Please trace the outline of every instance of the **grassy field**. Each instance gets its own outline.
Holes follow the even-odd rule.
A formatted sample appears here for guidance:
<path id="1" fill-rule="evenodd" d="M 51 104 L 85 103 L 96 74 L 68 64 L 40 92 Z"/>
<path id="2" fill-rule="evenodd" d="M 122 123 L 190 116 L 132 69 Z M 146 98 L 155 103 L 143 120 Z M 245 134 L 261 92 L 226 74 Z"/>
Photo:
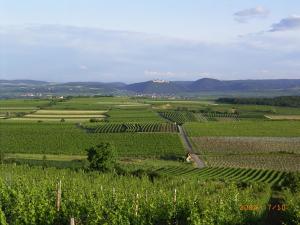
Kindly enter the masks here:
<path id="1" fill-rule="evenodd" d="M 241 121 L 239 122 L 215 122 L 201 123 L 193 122 L 185 123 L 184 127 L 187 131 L 188 135 L 192 137 L 203 136 L 209 137 L 210 136 L 238 136 L 269 137 L 300 137 L 300 122 L 292 121 Z"/>
<path id="2" fill-rule="evenodd" d="M 120 156 L 144 156 L 157 157 L 167 155 L 183 155 L 184 151 L 180 140 L 178 134 L 174 133 L 123 133 L 103 134 L 101 133 L 89 134 L 71 124 L 59 123 L 28 123 L 14 122 L 2 123 L 0 125 L 1 134 L 0 139 L 2 151 L 10 153 L 30 153 L 53 154 L 86 154 L 85 149 L 102 142 L 108 142 L 114 145 Z"/>
<path id="3" fill-rule="evenodd" d="M 0 100 L 0 109 L 24 109 L 33 108 L 37 108 L 48 105 L 50 101 L 51 100 L 44 99 L 11 99 L 7 100 Z"/>
<path id="4" fill-rule="evenodd" d="M 71 110 L 69 109 L 80 110 L 106 110 L 112 108 L 126 108 L 128 105 L 128 108 L 137 107 L 146 108 L 150 106 L 147 104 L 139 103 L 137 100 L 126 97 L 79 97 L 81 98 L 76 97 L 78 98 L 74 98 L 62 102 L 58 102 L 57 104 L 51 106 L 51 109 L 66 109 Z"/>
<path id="5" fill-rule="evenodd" d="M 129 109 L 111 109 L 107 114 L 109 118 L 108 119 L 109 121 L 114 122 L 165 122 L 165 120 L 161 117 L 160 117 L 158 113 L 149 109 L 133 109 L 135 110 Z"/>

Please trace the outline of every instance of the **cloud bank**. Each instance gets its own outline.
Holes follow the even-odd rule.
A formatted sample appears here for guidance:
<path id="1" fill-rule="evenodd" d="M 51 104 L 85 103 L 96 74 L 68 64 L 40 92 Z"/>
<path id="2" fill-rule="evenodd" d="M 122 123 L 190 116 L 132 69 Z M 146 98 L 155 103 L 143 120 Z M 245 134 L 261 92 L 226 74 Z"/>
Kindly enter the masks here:
<path id="1" fill-rule="evenodd" d="M 222 79 L 294 78 L 299 78 L 300 64 L 300 40 L 299 35 L 283 36 L 282 32 L 267 32 L 267 34 L 241 38 L 234 42 L 223 44 L 209 43 L 193 41 L 135 32 L 98 29 L 94 28 L 53 25 L 29 25 L 25 26 L 10 26 L 0 27 L 0 79 L 32 79 L 54 81 L 101 81 L 108 82 L 112 81 L 135 82 L 157 78 L 171 80 L 194 80 L 206 76 Z"/>

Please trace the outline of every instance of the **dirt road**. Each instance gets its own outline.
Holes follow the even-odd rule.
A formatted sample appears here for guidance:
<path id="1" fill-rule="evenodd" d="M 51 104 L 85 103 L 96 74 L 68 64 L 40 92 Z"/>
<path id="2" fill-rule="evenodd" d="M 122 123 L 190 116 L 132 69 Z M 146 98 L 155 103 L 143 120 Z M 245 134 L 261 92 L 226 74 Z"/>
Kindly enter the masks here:
<path id="1" fill-rule="evenodd" d="M 194 162 L 198 168 L 202 168 L 205 167 L 205 163 L 194 153 L 192 144 L 191 143 L 183 127 L 179 125 L 178 126 L 179 131 L 187 152 L 190 153 L 191 156 Z"/>

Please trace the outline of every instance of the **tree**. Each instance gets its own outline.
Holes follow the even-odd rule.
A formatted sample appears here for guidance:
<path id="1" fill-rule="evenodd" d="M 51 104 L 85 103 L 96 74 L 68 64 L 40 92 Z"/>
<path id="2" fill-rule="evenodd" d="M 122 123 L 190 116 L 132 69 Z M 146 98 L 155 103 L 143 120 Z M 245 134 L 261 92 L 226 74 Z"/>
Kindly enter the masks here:
<path id="1" fill-rule="evenodd" d="M 90 148 L 86 150 L 87 152 L 87 159 L 89 163 L 88 166 L 90 170 L 93 170 L 100 171 L 104 172 L 112 170 L 115 166 L 116 162 L 116 155 L 113 147 L 108 143 L 101 143 L 97 145 Z"/>

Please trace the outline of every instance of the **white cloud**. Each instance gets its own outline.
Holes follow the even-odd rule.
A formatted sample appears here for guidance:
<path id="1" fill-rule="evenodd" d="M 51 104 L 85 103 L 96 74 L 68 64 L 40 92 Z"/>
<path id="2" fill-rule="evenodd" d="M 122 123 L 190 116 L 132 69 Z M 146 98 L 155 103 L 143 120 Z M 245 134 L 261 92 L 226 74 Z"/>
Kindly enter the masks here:
<path id="1" fill-rule="evenodd" d="M 234 12 L 234 17 L 236 21 L 241 23 L 245 23 L 253 19 L 257 19 L 266 18 L 269 14 L 269 10 L 261 6 L 258 6 L 254 8 L 251 8 L 239 11 L 235 13 Z"/>

